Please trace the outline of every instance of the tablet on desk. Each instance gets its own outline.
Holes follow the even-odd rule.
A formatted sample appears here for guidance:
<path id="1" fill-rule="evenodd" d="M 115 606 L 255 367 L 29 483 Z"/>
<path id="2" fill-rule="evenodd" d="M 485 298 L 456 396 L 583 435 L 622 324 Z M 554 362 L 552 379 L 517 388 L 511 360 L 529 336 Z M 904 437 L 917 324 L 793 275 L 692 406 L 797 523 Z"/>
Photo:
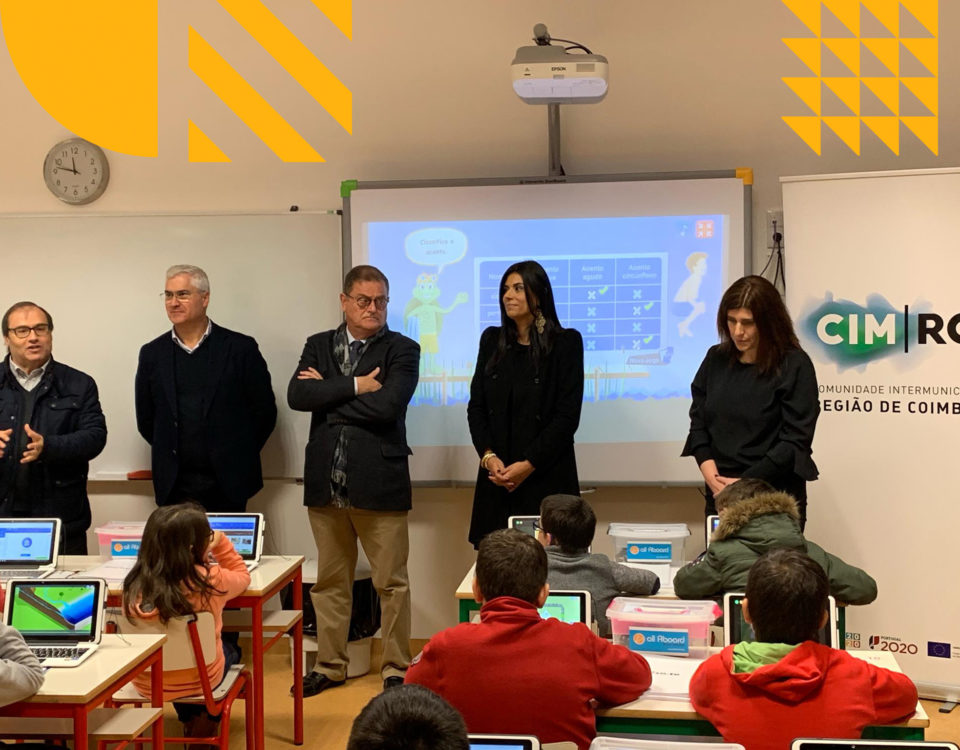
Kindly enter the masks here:
<path id="1" fill-rule="evenodd" d="M 756 639 L 752 626 L 744 620 L 742 602 L 745 597 L 744 593 L 726 593 L 724 597 L 723 605 L 724 627 L 724 646 L 738 643 L 742 641 L 755 641 Z M 839 643 L 836 602 L 833 596 L 828 596 L 828 620 L 818 633 L 817 642 L 835 648 L 840 648 Z"/>
<path id="2" fill-rule="evenodd" d="M 508 519 L 508 528 L 516 529 L 536 538 L 536 530 L 534 524 L 539 521 L 539 515 L 532 515 L 530 516 L 510 516 Z"/>
<path id="3" fill-rule="evenodd" d="M 540 740 L 534 736 L 510 735 L 468 734 L 470 750 L 540 750 Z"/>
<path id="4" fill-rule="evenodd" d="M 549 593 L 543 607 L 538 610 L 543 619 L 555 618 L 567 623 L 573 623 L 580 622 L 590 627 L 592 616 L 592 606 L 590 593 L 586 591 L 568 591 L 556 590 Z"/>
<path id="5" fill-rule="evenodd" d="M 848 740 L 799 738 L 794 740 L 791 746 L 791 750 L 958 750 L 956 743 L 941 741 L 878 740 Z"/>

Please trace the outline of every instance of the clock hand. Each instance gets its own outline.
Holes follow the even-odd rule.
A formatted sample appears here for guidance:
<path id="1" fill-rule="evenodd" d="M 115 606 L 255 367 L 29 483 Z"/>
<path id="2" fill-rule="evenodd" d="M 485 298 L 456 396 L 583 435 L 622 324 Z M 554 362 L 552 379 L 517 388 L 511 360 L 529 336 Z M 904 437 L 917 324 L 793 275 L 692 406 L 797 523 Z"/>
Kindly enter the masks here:
<path id="1" fill-rule="evenodd" d="M 79 173 L 76 169 L 75 157 L 72 157 L 73 173 L 75 174 L 79 174 Z"/>
<path id="2" fill-rule="evenodd" d="M 71 172 L 75 175 L 80 173 L 75 169 L 68 168 L 64 166 L 60 166 L 55 168 L 58 169 L 65 171 Z"/>

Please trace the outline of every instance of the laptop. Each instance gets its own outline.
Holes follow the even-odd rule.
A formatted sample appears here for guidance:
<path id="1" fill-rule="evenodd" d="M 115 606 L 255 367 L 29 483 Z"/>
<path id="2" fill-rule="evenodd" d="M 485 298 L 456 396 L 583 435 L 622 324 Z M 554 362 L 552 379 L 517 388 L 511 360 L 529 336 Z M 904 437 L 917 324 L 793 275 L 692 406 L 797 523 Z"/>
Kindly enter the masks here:
<path id="1" fill-rule="evenodd" d="M 956 743 L 944 741 L 879 740 L 865 739 L 851 740 L 798 738 L 792 742 L 791 750 L 959 750 Z"/>
<path id="2" fill-rule="evenodd" d="M 469 734 L 468 738 L 470 750 L 540 750 L 541 746 L 539 739 L 533 736 L 513 735 Z"/>
<path id="3" fill-rule="evenodd" d="M 263 542 L 264 520 L 262 513 L 206 513 L 211 529 L 221 531 L 232 543 L 235 549 L 243 559 L 249 572 L 258 566 L 261 558 Z"/>
<path id="4" fill-rule="evenodd" d="M 745 597 L 743 593 L 726 593 L 723 600 L 724 636 L 723 645 L 726 646 L 744 641 L 754 641 L 756 638 L 752 627 L 743 617 L 742 601 Z M 828 596 L 828 620 L 818 633 L 817 642 L 835 648 L 840 648 L 840 642 L 838 630 L 836 599 L 832 596 Z"/>
<path id="5" fill-rule="evenodd" d="M 713 534 L 716 530 L 719 523 L 719 515 L 710 515 L 706 517 L 705 527 L 706 541 L 706 546 L 709 546 Z"/>
<path id="6" fill-rule="evenodd" d="M 539 521 L 539 515 L 533 516 L 510 516 L 508 519 L 508 524 L 507 528 L 517 529 L 531 536 L 536 537 L 536 531 L 534 527 L 534 523 Z"/>
<path id="7" fill-rule="evenodd" d="M 16 578 L 26 578 L 39 579 L 50 575 L 56 568 L 60 541 L 61 523 L 59 519 L 24 518 L 0 518 L 0 581 Z"/>
<path id="8" fill-rule="evenodd" d="M 554 618 L 566 623 L 582 623 L 590 627 L 592 619 L 592 606 L 590 593 L 586 591 L 577 591 L 551 590 L 542 608 L 538 610 L 543 619 Z"/>
<path id="9" fill-rule="evenodd" d="M 98 647 L 101 640 L 106 584 L 102 579 L 74 579 L 70 578 L 39 582 L 32 580 L 10 580 L 7 585 L 5 608 L 5 622 L 19 631 L 43 667 L 74 667 L 86 660 Z"/>

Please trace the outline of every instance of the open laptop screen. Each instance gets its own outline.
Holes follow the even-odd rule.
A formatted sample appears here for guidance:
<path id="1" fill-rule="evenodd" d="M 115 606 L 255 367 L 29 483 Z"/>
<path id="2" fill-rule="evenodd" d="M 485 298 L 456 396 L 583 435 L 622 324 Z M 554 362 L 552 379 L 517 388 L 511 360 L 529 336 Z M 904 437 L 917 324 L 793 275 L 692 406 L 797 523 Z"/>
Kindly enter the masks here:
<path id="1" fill-rule="evenodd" d="M 539 609 L 540 614 L 543 619 L 554 618 L 566 623 L 575 623 L 579 622 L 589 625 L 591 618 L 591 606 L 588 593 L 584 591 L 557 591 L 549 594 L 543 607 Z"/>
<path id="2" fill-rule="evenodd" d="M 882 740 L 864 739 L 860 740 L 813 739 L 798 738 L 791 744 L 791 750 L 957 750 L 957 746 L 954 742 L 936 741 Z"/>
<path id="3" fill-rule="evenodd" d="M 92 581 L 80 581 L 60 580 L 40 583 L 16 580 L 11 582 L 7 595 L 7 624 L 17 629 L 28 641 L 55 640 L 92 640 L 96 631 L 102 603 L 102 592 L 97 589 L 102 584 Z"/>
<path id="4" fill-rule="evenodd" d="M 505 735 L 488 735 L 468 734 L 470 750 L 541 750 L 539 741 L 535 736 Z"/>
<path id="5" fill-rule="evenodd" d="M 755 641 L 756 637 L 753 628 L 744 618 L 742 602 L 745 597 L 740 593 L 727 593 L 724 597 L 724 646 L 746 641 Z M 839 649 L 836 603 L 834 597 L 828 596 L 828 619 L 824 626 L 818 632 L 816 642 Z"/>
<path id="6" fill-rule="evenodd" d="M 0 566 L 8 566 L 12 564 L 30 564 L 42 565 L 52 563 L 56 537 L 55 530 L 56 520 L 2 519 L 0 523 Z"/>
<path id="7" fill-rule="evenodd" d="M 259 513 L 240 514 L 226 514 L 208 513 L 207 517 L 212 529 L 221 531 L 232 543 L 237 552 L 245 560 L 254 560 L 258 559 L 260 532 L 259 527 L 262 517 Z"/>
<path id="8" fill-rule="evenodd" d="M 533 523 L 539 521 L 539 516 L 510 516 L 508 520 L 508 527 L 522 531 L 531 536 L 536 536 L 536 531 Z"/>

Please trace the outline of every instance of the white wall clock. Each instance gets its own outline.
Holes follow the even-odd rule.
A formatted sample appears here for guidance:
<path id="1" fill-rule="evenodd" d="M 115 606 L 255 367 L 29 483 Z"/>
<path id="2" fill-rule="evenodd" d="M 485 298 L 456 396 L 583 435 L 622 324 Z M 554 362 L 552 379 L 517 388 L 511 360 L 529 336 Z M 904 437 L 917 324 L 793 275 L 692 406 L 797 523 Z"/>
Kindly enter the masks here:
<path id="1" fill-rule="evenodd" d="M 81 138 L 71 138 L 57 144 L 47 153 L 43 166 L 44 180 L 49 190 L 63 202 L 74 205 L 87 204 L 99 198 L 105 190 L 109 181 L 109 167 L 105 153 L 97 146 Z"/>

